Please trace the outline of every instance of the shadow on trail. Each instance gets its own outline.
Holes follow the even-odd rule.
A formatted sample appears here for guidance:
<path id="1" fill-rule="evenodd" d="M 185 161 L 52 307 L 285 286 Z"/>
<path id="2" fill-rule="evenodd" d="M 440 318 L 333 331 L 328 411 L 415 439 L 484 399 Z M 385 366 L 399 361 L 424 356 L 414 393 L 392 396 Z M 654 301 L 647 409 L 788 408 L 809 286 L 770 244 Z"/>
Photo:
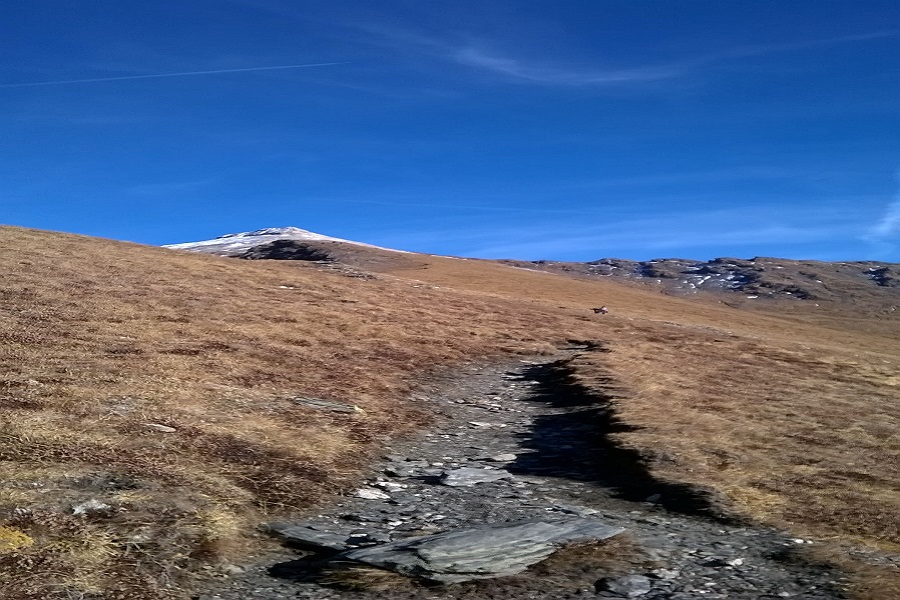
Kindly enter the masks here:
<path id="1" fill-rule="evenodd" d="M 611 435 L 638 429 L 624 423 L 616 416 L 612 401 L 623 396 L 617 392 L 615 379 L 601 380 L 602 389 L 590 389 L 579 383 L 568 360 L 529 367 L 523 372 L 520 380 L 537 382 L 527 400 L 564 410 L 558 414 L 548 414 L 536 418 L 532 430 L 523 436 L 522 446 L 533 451 L 522 455 L 506 468 L 514 474 L 564 478 L 594 483 L 611 489 L 615 497 L 633 501 L 646 501 L 650 498 L 670 511 L 716 519 L 720 521 L 733 521 L 711 503 L 708 493 L 689 485 L 663 481 L 656 478 L 649 472 L 647 462 L 638 452 L 621 446 Z M 589 351 L 607 351 L 601 348 L 588 348 Z"/>

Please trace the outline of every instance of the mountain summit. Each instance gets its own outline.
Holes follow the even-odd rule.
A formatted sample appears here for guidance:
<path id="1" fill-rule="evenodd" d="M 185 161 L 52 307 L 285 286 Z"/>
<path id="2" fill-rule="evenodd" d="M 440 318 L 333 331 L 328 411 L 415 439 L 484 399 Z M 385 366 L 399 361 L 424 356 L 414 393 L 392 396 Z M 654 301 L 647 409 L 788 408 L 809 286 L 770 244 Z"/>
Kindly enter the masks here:
<path id="1" fill-rule="evenodd" d="M 328 236 L 295 227 L 274 227 L 245 232 L 226 234 L 211 240 L 165 245 L 166 248 L 187 250 L 227 256 L 236 256 L 259 246 L 282 240 L 297 242 L 337 242 L 384 250 L 390 249 L 345 239 Z"/>

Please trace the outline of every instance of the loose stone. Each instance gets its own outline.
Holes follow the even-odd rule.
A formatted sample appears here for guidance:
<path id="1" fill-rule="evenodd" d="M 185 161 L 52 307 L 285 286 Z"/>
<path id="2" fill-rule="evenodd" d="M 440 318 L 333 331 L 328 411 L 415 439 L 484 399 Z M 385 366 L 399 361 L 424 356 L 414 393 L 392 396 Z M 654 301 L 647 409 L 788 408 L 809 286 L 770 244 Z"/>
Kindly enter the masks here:
<path id="1" fill-rule="evenodd" d="M 362 488 L 355 491 L 353 495 L 358 498 L 370 500 L 382 500 L 390 498 L 389 494 L 381 490 L 373 488 Z"/>
<path id="2" fill-rule="evenodd" d="M 651 580 L 645 576 L 641 575 L 628 575 L 628 576 L 613 578 L 603 578 L 597 582 L 597 590 L 611 592 L 627 598 L 634 598 L 645 595 L 651 591 L 652 587 Z"/>
<path id="3" fill-rule="evenodd" d="M 457 377 L 418 395 L 422 407 L 436 415 L 437 429 L 419 437 L 394 442 L 358 494 L 353 491 L 316 515 L 285 526 L 300 528 L 290 546 L 219 582 L 215 590 L 200 594 L 197 600 L 416 600 L 434 598 L 445 600 L 571 600 L 577 598 L 637 598 L 641 600 L 757 600 L 792 596 L 812 600 L 845 600 L 839 574 L 803 561 L 801 552 L 790 562 L 778 558 L 806 547 L 809 541 L 761 526 L 725 524 L 698 514 L 682 514 L 666 507 L 676 493 L 660 484 L 641 491 L 637 502 L 621 499 L 605 477 L 609 452 L 594 416 L 600 398 L 588 398 L 582 406 L 569 397 L 570 390 L 552 391 L 559 363 L 517 364 L 513 377 L 519 385 L 506 389 L 497 383 L 505 369 L 470 367 Z M 501 574 L 557 549 L 555 544 L 537 549 L 534 539 L 489 545 L 507 536 L 492 530 L 529 522 L 555 523 L 581 519 L 627 530 L 627 534 L 599 546 L 595 557 L 587 547 L 570 558 L 561 556 L 511 580 L 454 585 L 453 578 Z M 386 568 L 390 549 L 393 560 L 415 576 L 450 582 L 440 588 L 334 590 L 312 572 L 326 555 L 338 556 L 364 573 Z M 429 556 L 427 539 L 487 528 L 480 541 L 445 552 L 437 541 Z M 349 554 L 364 551 L 385 559 L 384 566 L 349 560 Z M 308 555 L 297 556 L 300 547 L 313 550 L 312 566 L 298 567 Z M 874 561 L 874 553 L 855 557 Z"/>
<path id="4" fill-rule="evenodd" d="M 512 474 L 504 470 L 498 469 L 481 469 L 465 467 L 457 469 L 443 471 L 440 477 L 440 483 L 447 486 L 455 487 L 470 486 L 478 484 L 497 481 L 512 478 Z"/>
<path id="5" fill-rule="evenodd" d="M 345 537 L 326 532 L 314 530 L 308 527 L 291 525 L 287 523 L 275 522 L 264 525 L 264 529 L 276 535 L 289 543 L 314 549 L 322 549 L 342 551 L 347 549 L 347 538 Z"/>

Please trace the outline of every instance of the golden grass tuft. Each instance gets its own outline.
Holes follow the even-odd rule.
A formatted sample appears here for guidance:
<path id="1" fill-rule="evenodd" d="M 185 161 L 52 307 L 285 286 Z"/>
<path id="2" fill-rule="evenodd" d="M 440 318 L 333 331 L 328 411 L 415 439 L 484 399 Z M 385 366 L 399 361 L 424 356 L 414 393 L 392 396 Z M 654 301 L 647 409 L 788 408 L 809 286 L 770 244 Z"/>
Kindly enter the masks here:
<path id="1" fill-rule="evenodd" d="M 33 538 L 21 531 L 10 527 L 0 526 L 0 554 L 4 554 L 20 550 L 28 547 L 34 544 Z"/>

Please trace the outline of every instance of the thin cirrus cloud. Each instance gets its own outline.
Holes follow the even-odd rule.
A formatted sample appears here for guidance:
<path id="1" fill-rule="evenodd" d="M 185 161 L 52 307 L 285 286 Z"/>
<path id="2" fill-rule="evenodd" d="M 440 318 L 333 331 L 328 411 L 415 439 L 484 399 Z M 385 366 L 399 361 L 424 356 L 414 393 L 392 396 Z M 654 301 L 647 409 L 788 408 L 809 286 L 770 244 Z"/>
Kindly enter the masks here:
<path id="1" fill-rule="evenodd" d="M 541 64 L 499 55 L 475 46 L 453 47 L 432 41 L 428 44 L 433 47 L 443 47 L 445 56 L 457 63 L 503 76 L 511 80 L 546 85 L 581 86 L 651 82 L 681 77 L 701 67 L 721 61 L 784 53 L 808 49 L 860 42 L 897 36 L 899 32 L 891 30 L 804 41 L 742 46 L 662 64 L 623 69 L 574 70 L 558 65 Z"/>
<path id="2" fill-rule="evenodd" d="M 367 43 L 380 48 L 386 48 L 405 55 L 422 56 L 430 59 L 454 63 L 469 68 L 502 76 L 507 80 L 543 85 L 558 85 L 565 86 L 615 84 L 649 82 L 677 77 L 683 74 L 681 66 L 677 64 L 620 69 L 575 70 L 563 67 L 558 64 L 540 63 L 497 54 L 484 49 L 493 44 L 486 41 L 470 41 L 466 43 L 459 42 L 465 35 L 449 35 L 442 37 L 424 35 L 413 30 L 369 23 L 353 25 L 353 29 L 367 36 Z"/>
<path id="3" fill-rule="evenodd" d="M 868 241 L 881 242 L 891 241 L 891 238 L 900 237 L 900 171 L 895 175 L 897 184 L 897 190 L 895 191 L 894 198 L 887 206 L 880 218 L 868 233 L 867 237 Z"/>
<path id="4" fill-rule="evenodd" d="M 453 52 L 451 56 L 458 63 L 507 76 L 513 79 L 540 84 L 573 85 L 612 84 L 654 81 L 676 77 L 683 74 L 683 69 L 676 65 L 618 70 L 592 71 L 573 71 L 554 66 L 544 66 L 525 63 L 520 60 L 492 55 L 482 50 L 470 46 Z"/>
<path id="5" fill-rule="evenodd" d="M 586 260 L 644 252 L 658 254 L 693 252 L 705 255 L 708 248 L 720 248 L 719 252 L 739 255 L 745 252 L 777 252 L 787 247 L 800 251 L 805 247 L 854 236 L 852 231 L 862 231 L 866 226 L 857 211 L 841 202 L 821 205 L 814 215 L 801 207 L 744 205 L 710 210 L 670 211 L 647 217 L 637 216 L 616 218 L 603 213 L 583 214 L 576 220 L 561 217 L 540 222 L 498 223 L 471 226 L 452 232 L 420 229 L 415 241 L 427 249 L 432 244 L 449 245 L 453 254 L 491 258 L 537 259 L 558 256 L 573 260 Z"/>
<path id="6" fill-rule="evenodd" d="M 900 199 L 889 204 L 880 220 L 873 228 L 871 233 L 873 238 L 880 239 L 886 239 L 892 236 L 900 236 Z"/>
<path id="7" fill-rule="evenodd" d="M 330 62 L 326 63 L 318 63 L 270 66 L 258 67 L 179 72 L 124 76 L 93 78 L 69 79 L 15 83 L 0 84 L 0 88 L 14 88 L 58 85 L 105 82 L 128 80 L 149 79 L 177 77 L 197 76 L 247 72 L 283 70 L 304 68 L 334 66 L 348 63 L 342 62 Z"/>
<path id="8" fill-rule="evenodd" d="M 463 251 L 464 255 L 491 258 L 509 257 L 535 259 L 562 253 L 571 255 L 578 254 L 584 259 L 607 257 L 612 248 L 613 252 L 638 249 L 644 252 L 656 252 L 663 253 L 687 249 L 700 249 L 714 247 L 730 247 L 734 253 L 740 253 L 742 249 L 750 248 L 757 252 L 761 246 L 772 244 L 802 245 L 830 239 L 844 232 L 840 227 L 823 225 L 803 227 L 787 225 L 755 226 L 736 229 L 728 227 L 716 231 L 704 226 L 684 227 L 676 231 L 658 222 L 646 222 L 620 223 L 615 226 L 595 231 L 578 233 L 568 229 L 561 231 L 545 230 L 542 235 L 516 236 L 513 231 L 506 239 L 512 240 L 526 238 L 522 241 L 499 244 L 471 245 Z"/>

